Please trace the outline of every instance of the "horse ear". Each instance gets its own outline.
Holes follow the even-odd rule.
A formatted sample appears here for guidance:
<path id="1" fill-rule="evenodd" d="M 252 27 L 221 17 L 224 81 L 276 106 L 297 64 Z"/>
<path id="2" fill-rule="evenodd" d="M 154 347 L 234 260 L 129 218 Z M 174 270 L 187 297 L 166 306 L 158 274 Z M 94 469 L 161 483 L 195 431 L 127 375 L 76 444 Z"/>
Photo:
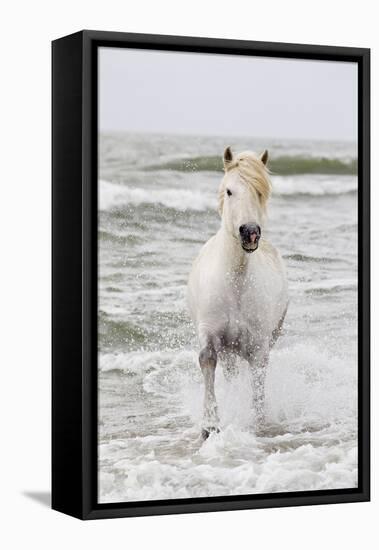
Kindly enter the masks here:
<path id="1" fill-rule="evenodd" d="M 229 146 L 225 149 L 223 158 L 224 168 L 227 169 L 228 165 L 232 162 L 233 158 L 233 154 L 231 150 L 230 146 Z"/>
<path id="2" fill-rule="evenodd" d="M 268 160 L 269 154 L 267 149 L 265 149 L 263 153 L 260 155 L 260 159 L 263 164 L 266 165 Z"/>

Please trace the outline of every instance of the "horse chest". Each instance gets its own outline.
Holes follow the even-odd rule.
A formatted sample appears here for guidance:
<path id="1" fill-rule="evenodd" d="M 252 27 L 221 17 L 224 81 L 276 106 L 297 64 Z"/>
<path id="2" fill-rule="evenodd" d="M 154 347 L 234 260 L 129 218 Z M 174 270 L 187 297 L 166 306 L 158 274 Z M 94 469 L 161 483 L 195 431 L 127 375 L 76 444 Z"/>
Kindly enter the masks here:
<path id="1" fill-rule="evenodd" d="M 227 325 L 225 328 L 225 344 L 228 346 L 240 345 L 247 341 L 251 342 L 259 333 L 262 326 L 263 310 L 261 302 L 254 293 L 250 284 L 240 285 L 238 292 L 235 286 L 229 295 L 228 306 Z"/>
<path id="2" fill-rule="evenodd" d="M 262 303 L 262 296 L 255 279 L 251 277 L 242 277 L 232 281 L 227 292 L 230 297 L 230 308 L 231 314 L 237 315 L 240 318 L 248 319 L 251 317 L 255 317 Z"/>

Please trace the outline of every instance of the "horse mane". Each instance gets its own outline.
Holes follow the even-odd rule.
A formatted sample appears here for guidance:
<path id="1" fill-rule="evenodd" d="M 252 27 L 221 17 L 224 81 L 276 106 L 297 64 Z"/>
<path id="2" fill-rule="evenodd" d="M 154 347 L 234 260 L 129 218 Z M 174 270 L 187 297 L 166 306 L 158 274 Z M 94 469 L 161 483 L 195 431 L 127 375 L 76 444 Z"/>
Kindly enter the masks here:
<path id="1" fill-rule="evenodd" d="M 248 189 L 257 193 L 263 210 L 265 213 L 267 201 L 270 197 L 272 188 L 269 176 L 269 171 L 266 166 L 254 152 L 246 151 L 232 157 L 224 163 L 225 175 L 233 170 L 238 170 L 239 177 L 248 187 Z M 218 211 L 222 217 L 225 191 L 225 178 L 223 178 L 219 190 L 219 200 Z"/>

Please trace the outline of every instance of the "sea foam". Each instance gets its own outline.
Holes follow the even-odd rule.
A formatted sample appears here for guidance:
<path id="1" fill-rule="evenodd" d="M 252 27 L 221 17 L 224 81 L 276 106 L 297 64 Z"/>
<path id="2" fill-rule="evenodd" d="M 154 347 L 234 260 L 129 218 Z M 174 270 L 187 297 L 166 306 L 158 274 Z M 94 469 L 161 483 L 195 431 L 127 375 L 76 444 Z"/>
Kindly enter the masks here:
<path id="1" fill-rule="evenodd" d="M 132 186 L 126 184 L 110 182 L 105 180 L 99 180 L 99 210 L 108 210 L 125 207 L 129 205 L 134 206 L 145 204 L 160 205 L 164 207 L 181 211 L 191 210 L 198 211 L 215 210 L 217 206 L 217 188 L 191 189 L 185 186 L 181 187 L 154 188 L 150 189 Z M 353 176 L 340 176 L 336 179 L 331 176 L 318 175 L 311 178 L 304 176 L 273 176 L 273 194 L 280 196 L 307 195 L 312 196 L 320 196 L 337 195 L 356 192 L 357 188 L 357 178 Z"/>

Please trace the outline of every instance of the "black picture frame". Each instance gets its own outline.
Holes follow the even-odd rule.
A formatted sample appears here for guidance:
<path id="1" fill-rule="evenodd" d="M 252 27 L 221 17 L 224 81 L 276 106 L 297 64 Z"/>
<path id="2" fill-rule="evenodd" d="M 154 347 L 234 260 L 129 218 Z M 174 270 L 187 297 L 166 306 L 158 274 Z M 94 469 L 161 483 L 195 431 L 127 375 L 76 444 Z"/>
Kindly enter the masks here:
<path id="1" fill-rule="evenodd" d="M 52 209 L 53 217 L 52 318 L 52 508 L 81 519 L 87 519 L 290 506 L 366 501 L 370 499 L 370 175 L 370 50 L 361 48 L 275 43 L 173 36 L 135 34 L 86 30 L 55 40 L 52 44 Z M 320 60 L 351 61 L 358 63 L 358 210 L 359 249 L 358 254 L 358 355 L 359 359 L 358 396 L 359 425 L 358 446 L 359 481 L 357 489 L 325 490 L 299 492 L 104 504 L 97 504 L 97 49 L 101 46 L 187 52 L 195 52 Z"/>

